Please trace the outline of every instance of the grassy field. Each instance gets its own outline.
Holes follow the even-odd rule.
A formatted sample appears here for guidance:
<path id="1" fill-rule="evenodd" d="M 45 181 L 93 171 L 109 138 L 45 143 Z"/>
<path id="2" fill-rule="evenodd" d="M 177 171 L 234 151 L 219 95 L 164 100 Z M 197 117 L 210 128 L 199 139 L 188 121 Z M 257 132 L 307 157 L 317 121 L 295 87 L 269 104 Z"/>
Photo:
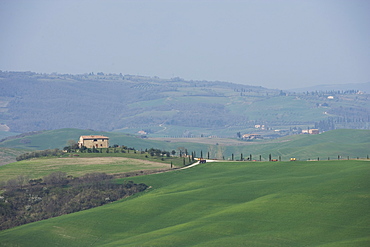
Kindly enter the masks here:
<path id="1" fill-rule="evenodd" d="M 171 163 L 173 168 L 184 167 L 184 159 L 185 161 L 185 165 L 195 162 L 188 158 L 157 156 L 152 156 L 148 153 L 134 152 L 134 151 L 123 153 L 119 152 L 115 153 L 114 148 L 110 148 L 110 153 L 66 153 L 58 157 L 52 156 L 23 160 L 0 166 L 0 182 L 4 182 L 10 179 L 13 179 L 20 175 L 26 176 L 32 179 L 40 178 L 53 172 L 60 171 L 64 172 L 75 177 L 94 172 L 103 172 L 109 174 L 115 174 L 146 171 L 146 172 L 171 169 Z"/>
<path id="2" fill-rule="evenodd" d="M 197 166 L 189 169 L 132 178 L 135 182 L 142 182 L 153 187 L 147 191 L 120 201 L 97 208 L 29 224 L 0 232 L 0 246 L 224 246 L 370 246 L 370 179 L 370 162 L 365 160 L 344 161 L 296 162 L 215 162 Z"/>
<path id="3" fill-rule="evenodd" d="M 57 171 L 61 171 L 76 177 L 81 176 L 87 173 L 100 172 L 104 172 L 108 174 L 114 174 L 144 170 L 156 170 L 169 169 L 171 165 L 163 163 L 143 160 L 133 159 L 122 157 L 97 157 L 93 158 L 43 158 L 19 161 L 19 162 L 9 164 L 0 167 L 0 172 L 1 174 L 0 183 L 12 179 L 17 178 L 17 176 L 22 175 L 29 177 L 31 179 L 37 179 Z"/>

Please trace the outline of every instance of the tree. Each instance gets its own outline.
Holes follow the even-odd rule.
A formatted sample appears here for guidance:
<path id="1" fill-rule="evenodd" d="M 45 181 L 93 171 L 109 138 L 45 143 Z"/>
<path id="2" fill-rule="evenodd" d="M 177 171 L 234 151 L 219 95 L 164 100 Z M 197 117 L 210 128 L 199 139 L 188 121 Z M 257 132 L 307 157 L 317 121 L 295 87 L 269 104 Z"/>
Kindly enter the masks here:
<path id="1" fill-rule="evenodd" d="M 78 143 L 74 140 L 70 139 L 72 140 L 68 140 L 67 142 L 67 146 L 71 148 L 72 149 L 78 149 Z"/>
<path id="2" fill-rule="evenodd" d="M 77 141 L 72 140 L 68 140 L 67 142 L 67 146 L 66 146 L 62 149 L 68 152 L 72 152 L 74 150 L 78 149 L 79 147 L 77 143 L 75 142 Z"/>
<path id="3" fill-rule="evenodd" d="M 241 136 L 241 132 L 237 132 L 237 138 L 239 138 L 240 140 Z"/>

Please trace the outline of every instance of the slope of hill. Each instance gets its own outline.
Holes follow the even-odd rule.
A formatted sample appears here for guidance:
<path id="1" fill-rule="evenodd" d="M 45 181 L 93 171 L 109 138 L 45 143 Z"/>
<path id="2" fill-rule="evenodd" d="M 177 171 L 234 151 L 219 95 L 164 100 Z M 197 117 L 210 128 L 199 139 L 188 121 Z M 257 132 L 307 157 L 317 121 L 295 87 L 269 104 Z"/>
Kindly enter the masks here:
<path id="1" fill-rule="evenodd" d="M 149 77 L 126 75 L 87 74 L 83 75 L 51 75 L 28 72 L 0 72 L 0 123 L 4 129 L 20 133 L 32 131 L 66 128 L 92 129 L 106 131 L 119 130 L 129 133 L 145 132 L 150 136 L 194 137 L 207 136 L 235 137 L 238 132 L 251 133 L 258 131 L 265 135 L 273 135 L 272 129 L 285 129 L 284 136 L 294 128 L 316 127 L 325 130 L 340 128 L 351 128 L 368 129 L 370 120 L 370 107 L 368 94 L 357 94 L 357 91 L 334 91 L 326 92 L 290 93 L 253 86 L 249 86 L 225 82 L 185 81 L 180 78 L 164 79 Z M 265 130 L 255 129 L 255 125 L 265 125 Z"/>
<path id="2" fill-rule="evenodd" d="M 0 148 L 0 166 L 10 163 L 14 162 L 16 161 L 16 157 L 27 152 L 26 150 L 13 149 L 7 148 Z"/>
<path id="3" fill-rule="evenodd" d="M 303 162 L 253 163 L 243 162 L 210 163 L 185 170 L 134 178 L 134 183 L 142 182 L 153 187 L 140 195 L 97 208 L 29 224 L 0 232 L 0 246 L 223 246 L 368 246 L 370 242 L 369 232 L 370 218 L 368 207 L 370 203 L 368 193 L 370 188 L 369 177 L 369 161 L 337 161 Z"/>

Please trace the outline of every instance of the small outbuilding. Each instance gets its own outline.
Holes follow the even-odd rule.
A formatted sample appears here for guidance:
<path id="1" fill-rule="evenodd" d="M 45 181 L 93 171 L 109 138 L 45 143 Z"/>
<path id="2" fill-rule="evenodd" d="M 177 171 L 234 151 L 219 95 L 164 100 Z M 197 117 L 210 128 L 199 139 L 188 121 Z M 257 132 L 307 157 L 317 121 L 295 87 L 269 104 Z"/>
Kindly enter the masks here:
<path id="1" fill-rule="evenodd" d="M 84 146 L 88 148 L 94 148 L 92 147 L 99 148 L 108 148 L 109 146 L 109 137 L 104 136 L 100 135 L 90 135 L 86 136 L 80 136 L 78 143 L 79 148 L 82 148 L 80 147 Z"/>

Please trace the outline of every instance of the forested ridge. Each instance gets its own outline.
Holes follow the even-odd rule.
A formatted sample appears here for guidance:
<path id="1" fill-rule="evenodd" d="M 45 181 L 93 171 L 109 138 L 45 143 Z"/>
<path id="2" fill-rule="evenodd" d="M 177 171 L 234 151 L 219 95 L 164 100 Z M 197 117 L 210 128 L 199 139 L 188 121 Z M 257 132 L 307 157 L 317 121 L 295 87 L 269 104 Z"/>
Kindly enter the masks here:
<path id="1" fill-rule="evenodd" d="M 338 128 L 348 128 L 369 129 L 370 113 L 369 95 L 356 90 L 294 93 L 226 82 L 189 81 L 179 78 L 163 79 L 156 77 L 151 77 L 116 74 L 93 73 L 80 75 L 40 74 L 29 72 L 0 72 L 0 125 L 9 127 L 10 131 L 21 133 L 33 131 L 67 128 L 89 129 L 111 131 L 124 129 L 129 130 L 145 129 L 149 132 L 156 132 L 160 126 L 176 126 L 177 130 L 175 134 L 180 136 L 184 133 L 190 137 L 200 133 L 191 133 L 190 128 L 210 129 L 213 134 L 223 137 L 224 130 L 229 130 L 235 134 L 240 131 L 245 132 L 257 125 L 264 125 L 271 129 L 279 128 L 316 127 L 323 131 Z M 166 132 L 166 128 L 161 128 L 163 135 L 174 135 Z"/>

